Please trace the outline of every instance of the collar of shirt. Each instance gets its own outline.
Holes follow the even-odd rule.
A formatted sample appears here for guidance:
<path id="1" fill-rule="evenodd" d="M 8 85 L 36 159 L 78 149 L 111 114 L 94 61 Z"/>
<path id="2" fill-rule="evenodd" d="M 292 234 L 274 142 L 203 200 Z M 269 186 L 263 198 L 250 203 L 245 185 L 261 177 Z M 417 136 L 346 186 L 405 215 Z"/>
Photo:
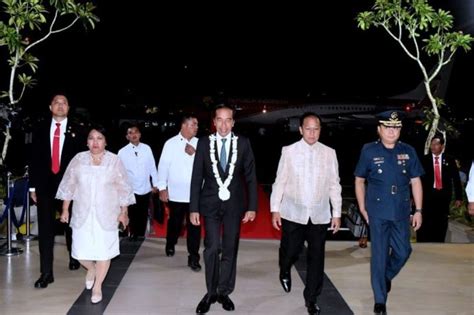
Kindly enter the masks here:
<path id="1" fill-rule="evenodd" d="M 308 144 L 303 138 L 301 138 L 300 143 L 302 147 L 306 150 L 308 150 L 312 151 L 317 150 L 318 144 L 320 142 L 317 142 L 312 145 Z"/>
<path id="2" fill-rule="evenodd" d="M 129 144 L 132 149 L 139 150 L 143 147 L 139 145 L 142 143 L 139 143 L 136 145 L 130 142 Z"/>
<path id="3" fill-rule="evenodd" d="M 181 141 L 186 141 L 184 142 L 190 143 L 191 141 L 186 138 L 179 132 L 179 133 L 178 135 Z M 192 138 L 191 139 L 192 141 Z"/>
<path id="4" fill-rule="evenodd" d="M 50 131 L 50 142 L 51 154 L 53 150 L 54 135 L 56 128 L 56 123 L 60 123 L 60 132 L 59 159 L 61 159 L 63 147 L 64 146 L 67 123 L 67 118 L 66 118 L 61 121 L 57 121 L 53 118 L 51 122 Z"/>
<path id="5" fill-rule="evenodd" d="M 216 137 L 218 141 L 218 142 L 222 142 L 221 140 L 225 138 L 226 139 L 227 139 L 226 143 L 229 143 L 231 139 L 232 135 L 232 132 L 230 132 L 224 137 L 223 137 L 218 133 L 216 133 Z"/>
<path id="6" fill-rule="evenodd" d="M 434 164 L 435 160 L 436 159 L 434 158 L 439 157 L 439 163 L 441 163 L 442 159 L 442 153 L 438 155 L 432 154 L 432 159 Z"/>
<path id="7" fill-rule="evenodd" d="M 137 145 L 135 145 L 131 143 L 129 143 L 128 146 L 130 153 L 133 154 L 138 157 L 138 153 L 142 151 L 143 146 L 139 145 L 142 143 L 140 143 Z"/>
<path id="8" fill-rule="evenodd" d="M 216 132 L 217 151 L 219 157 L 220 157 L 222 145 L 222 139 L 227 139 L 227 141 L 225 143 L 225 148 L 227 153 L 227 157 L 228 159 L 230 150 L 231 144 L 231 142 L 232 132 L 230 132 L 224 137 L 223 137 Z"/>
<path id="9" fill-rule="evenodd" d="M 60 123 L 60 127 L 63 134 L 65 131 L 65 129 L 67 125 L 67 121 L 68 121 L 67 117 L 61 121 L 57 121 L 53 118 L 51 122 L 51 129 L 52 129 L 54 133 L 54 131 L 56 127 L 56 123 Z"/>

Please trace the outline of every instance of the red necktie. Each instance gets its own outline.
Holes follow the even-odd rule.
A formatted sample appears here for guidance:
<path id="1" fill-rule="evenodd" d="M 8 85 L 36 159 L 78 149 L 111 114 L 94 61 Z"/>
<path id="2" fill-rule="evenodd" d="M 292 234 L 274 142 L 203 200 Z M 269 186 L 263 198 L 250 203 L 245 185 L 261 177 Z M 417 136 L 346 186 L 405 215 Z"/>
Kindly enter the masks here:
<path id="1" fill-rule="evenodd" d="M 60 146 L 60 123 L 56 123 L 56 128 L 54 132 L 53 140 L 52 153 L 52 167 L 51 169 L 54 174 L 56 174 L 59 172 L 60 166 L 59 152 Z"/>
<path id="2" fill-rule="evenodd" d="M 434 166 L 435 176 L 435 189 L 439 190 L 442 189 L 441 171 L 440 169 L 439 156 L 435 156 L 435 162 Z"/>

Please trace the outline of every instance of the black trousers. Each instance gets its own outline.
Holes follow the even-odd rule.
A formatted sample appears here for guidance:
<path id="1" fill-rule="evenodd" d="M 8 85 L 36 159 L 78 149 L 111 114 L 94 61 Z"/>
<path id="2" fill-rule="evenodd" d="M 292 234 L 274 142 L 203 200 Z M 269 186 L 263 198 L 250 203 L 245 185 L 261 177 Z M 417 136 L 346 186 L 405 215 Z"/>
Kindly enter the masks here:
<path id="1" fill-rule="evenodd" d="M 129 224 L 130 232 L 131 236 L 137 236 L 141 237 L 145 236 L 146 229 L 148 217 L 148 212 L 150 200 L 150 193 L 142 195 L 135 194 L 136 204 L 130 205 L 128 210 L 129 220 Z"/>
<path id="2" fill-rule="evenodd" d="M 204 242 L 205 248 L 203 255 L 204 256 L 207 292 L 210 295 L 228 295 L 232 293 L 235 287 L 236 275 L 236 265 L 240 234 L 241 216 L 235 215 L 222 214 L 215 217 L 206 216 L 204 219 L 205 229 L 205 238 Z M 219 250 L 222 244 L 222 251 L 219 256 Z"/>
<path id="3" fill-rule="evenodd" d="M 40 270 L 41 274 L 53 274 L 54 244 L 57 220 L 56 219 L 56 214 L 62 212 L 62 200 L 58 200 L 54 198 L 55 196 L 51 194 L 37 194 L 37 207 L 38 229 L 38 237 L 40 257 Z M 69 256 L 71 255 L 72 231 L 68 224 L 61 224 L 64 229 L 67 248 L 69 252 Z M 72 212 L 70 208 L 70 218 L 72 214 Z"/>
<path id="4" fill-rule="evenodd" d="M 307 258 L 306 283 L 304 291 L 304 297 L 306 302 L 315 302 L 322 291 L 324 270 L 325 248 L 326 236 L 328 224 L 312 224 L 310 220 L 307 224 L 301 224 L 282 219 L 282 234 L 279 253 L 279 263 L 281 272 L 290 272 L 292 266 L 297 260 L 303 248 L 304 240 L 308 243 Z"/>
<path id="5" fill-rule="evenodd" d="M 448 227 L 448 221 L 449 209 L 451 198 L 451 194 L 446 192 L 445 190 L 436 190 L 432 188 L 429 197 L 423 198 L 424 208 L 422 216 L 423 220 L 421 228 L 417 232 L 417 242 L 445 242 L 445 239 Z"/>
<path id="6" fill-rule="evenodd" d="M 200 257 L 199 253 L 199 249 L 201 238 L 201 227 L 192 225 L 189 218 L 189 203 L 186 203 L 169 201 L 168 204 L 170 211 L 170 215 L 168 220 L 167 229 L 167 246 L 172 246 L 176 245 L 180 234 L 182 230 L 184 220 L 186 220 L 187 236 L 187 248 L 190 260 L 199 261 Z"/>

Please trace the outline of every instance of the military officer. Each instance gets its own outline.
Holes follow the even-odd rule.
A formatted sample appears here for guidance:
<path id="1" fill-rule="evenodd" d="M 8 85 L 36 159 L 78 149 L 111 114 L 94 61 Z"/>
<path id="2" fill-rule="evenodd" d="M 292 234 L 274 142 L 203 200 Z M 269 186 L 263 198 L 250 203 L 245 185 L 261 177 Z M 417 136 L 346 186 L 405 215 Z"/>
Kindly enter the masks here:
<path id="1" fill-rule="evenodd" d="M 424 171 L 413 147 L 398 140 L 402 125 L 400 114 L 396 111 L 390 111 L 379 114 L 379 124 L 377 128 L 380 139 L 376 142 L 365 144 L 362 149 L 359 161 L 354 172 L 355 178 L 355 193 L 361 213 L 369 225 L 371 238 L 371 282 L 375 301 L 374 314 L 386 314 L 386 306 L 387 294 L 391 288 L 391 281 L 400 271 L 408 259 L 411 252 L 410 237 L 410 217 L 411 211 L 410 186 L 416 208 L 411 224 L 416 231 L 420 228 L 422 221 L 422 186 L 420 178 Z"/>

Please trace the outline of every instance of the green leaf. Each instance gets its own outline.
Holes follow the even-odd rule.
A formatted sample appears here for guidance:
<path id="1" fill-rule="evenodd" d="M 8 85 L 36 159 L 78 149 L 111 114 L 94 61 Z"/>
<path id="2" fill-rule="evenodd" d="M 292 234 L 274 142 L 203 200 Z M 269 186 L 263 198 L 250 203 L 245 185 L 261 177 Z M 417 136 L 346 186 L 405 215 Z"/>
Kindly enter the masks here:
<path id="1" fill-rule="evenodd" d="M 60 15 L 57 21 L 58 23 L 56 29 L 61 29 L 61 25 L 67 25 L 69 21 L 79 18 L 84 26 L 95 28 L 96 23 L 101 20 L 94 14 L 96 8 L 92 1 L 60 0 L 51 0 L 47 1 L 39 0 L 1 0 L 3 5 L 0 8 L 2 15 L 0 23 L 0 46 L 7 46 L 8 52 L 3 60 L 11 68 L 16 66 L 17 76 L 14 85 L 22 84 L 23 88 L 33 86 L 36 82 L 32 75 L 38 70 L 39 60 L 35 57 L 28 53 L 25 54 L 25 49 L 33 42 L 43 37 L 48 33 L 53 14 L 56 10 Z M 19 87 L 13 86 L 13 93 Z M 8 97 L 8 93 L 5 91 L 3 95 Z M 29 74 L 24 73 L 25 69 Z M 48 42 L 44 41 L 41 45 Z"/>
<path id="2" fill-rule="evenodd" d="M 373 12 L 367 11 L 359 13 L 356 19 L 358 23 L 358 27 L 363 30 L 365 30 L 369 29 L 369 27 L 373 25 L 375 20 L 375 16 Z"/>
<path id="3" fill-rule="evenodd" d="M 0 94 L 0 98 L 8 98 L 9 96 L 9 92 L 7 91 L 1 91 Z"/>

